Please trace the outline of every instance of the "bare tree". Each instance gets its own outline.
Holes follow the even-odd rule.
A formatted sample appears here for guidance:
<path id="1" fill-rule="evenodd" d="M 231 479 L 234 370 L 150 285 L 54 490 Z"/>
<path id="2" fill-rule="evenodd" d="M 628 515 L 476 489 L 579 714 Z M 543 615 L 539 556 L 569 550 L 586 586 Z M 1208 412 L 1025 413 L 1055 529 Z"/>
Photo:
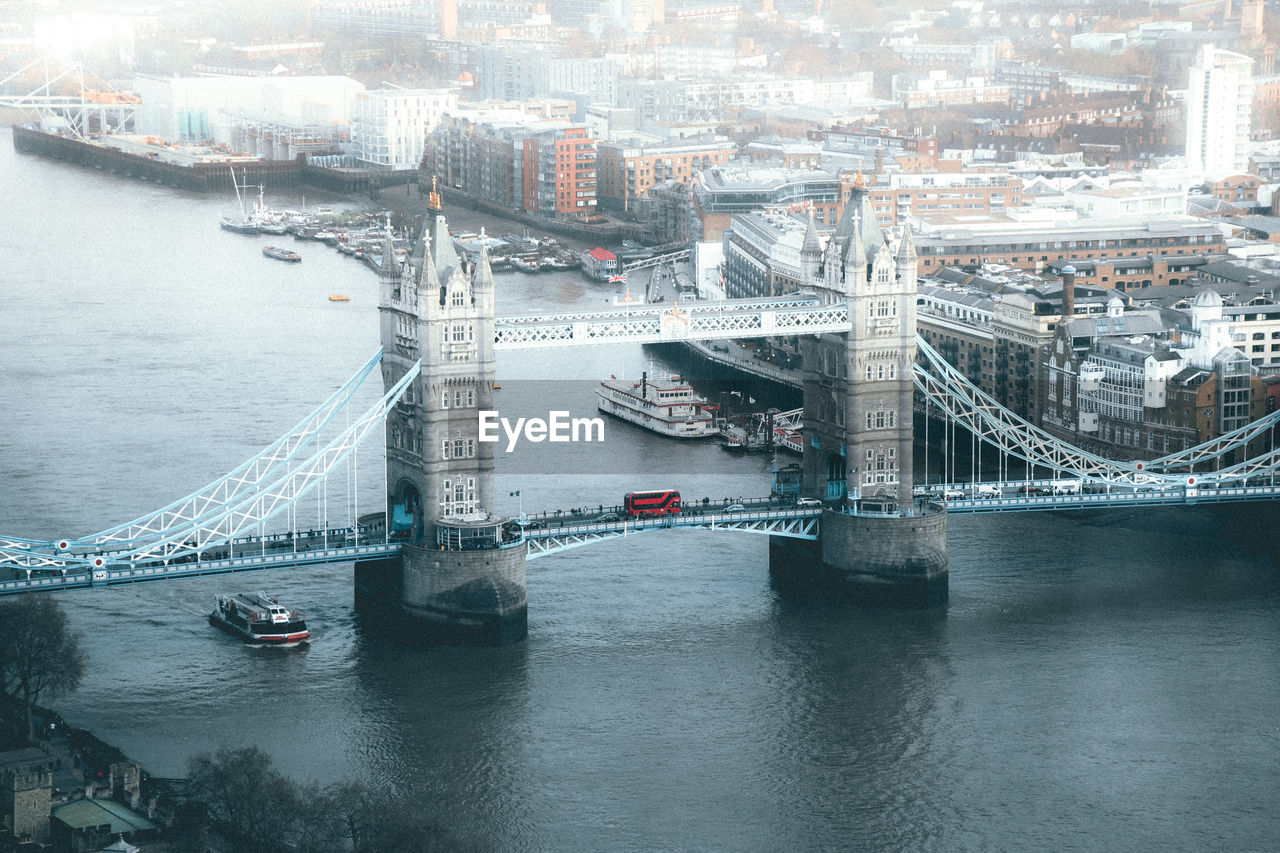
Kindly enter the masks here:
<path id="1" fill-rule="evenodd" d="M 256 746 L 237 750 L 221 749 L 214 754 L 200 753 L 189 760 L 189 776 L 195 796 L 206 804 L 211 825 L 239 845 L 237 849 L 267 853 L 284 849 L 288 844 L 298 810 L 297 787 L 272 767 L 270 757 Z"/>
<path id="2" fill-rule="evenodd" d="M 66 615 L 61 606 L 48 595 L 24 595 L 0 604 L 0 689 L 13 704 L 21 708 L 26 721 L 28 741 L 34 739 L 33 710 L 37 702 L 76 689 L 83 675 L 86 663 L 77 637 L 69 630 Z"/>
<path id="3" fill-rule="evenodd" d="M 381 825 L 386 819 L 386 815 L 381 813 L 381 805 L 367 786 L 356 782 L 334 784 L 326 790 L 325 797 L 331 814 L 340 824 L 340 836 L 348 849 L 360 853 L 371 851 Z"/>

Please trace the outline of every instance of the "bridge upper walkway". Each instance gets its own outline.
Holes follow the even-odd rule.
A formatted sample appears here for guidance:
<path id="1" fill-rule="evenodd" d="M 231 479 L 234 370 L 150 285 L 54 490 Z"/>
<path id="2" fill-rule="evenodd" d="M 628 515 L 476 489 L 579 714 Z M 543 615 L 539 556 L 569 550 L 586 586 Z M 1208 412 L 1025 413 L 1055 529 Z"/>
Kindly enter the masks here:
<path id="1" fill-rule="evenodd" d="M 495 322 L 495 349 L 502 350 L 520 348 L 546 348 L 623 343 L 657 343 L 674 341 L 757 337 L 844 332 L 850 331 L 847 305 L 822 303 L 816 295 L 797 294 L 783 297 L 669 304 L 639 303 L 596 311 L 583 311 L 520 316 L 498 316 Z"/>

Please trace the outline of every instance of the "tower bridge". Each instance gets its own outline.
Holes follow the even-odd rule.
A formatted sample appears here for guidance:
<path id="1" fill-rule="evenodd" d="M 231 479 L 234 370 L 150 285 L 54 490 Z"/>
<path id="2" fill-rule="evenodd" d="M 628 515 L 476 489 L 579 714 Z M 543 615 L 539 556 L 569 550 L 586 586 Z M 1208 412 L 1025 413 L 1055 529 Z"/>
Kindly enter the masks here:
<path id="1" fill-rule="evenodd" d="M 767 535 L 771 570 L 780 583 L 816 586 L 833 595 L 891 591 L 920 605 L 945 600 L 947 586 L 946 519 L 949 513 L 1158 506 L 1277 499 L 1280 457 L 1269 440 L 1280 412 L 1196 447 L 1143 462 L 1116 462 L 1071 446 L 1027 423 L 985 395 L 915 335 L 915 250 L 909 233 L 892 248 L 875 225 L 864 187 L 856 186 L 853 200 L 824 248 L 811 220 L 801 250 L 802 292 L 788 297 L 498 317 L 487 251 L 470 265 L 454 251 L 438 195 L 432 192 L 421 258 L 379 273 L 380 353 L 294 429 L 244 465 L 159 511 L 91 535 L 52 541 L 0 535 L 0 595 L 95 587 L 337 562 L 354 562 L 358 602 L 391 608 L 435 639 L 503 644 L 526 634 L 526 567 L 530 560 L 619 538 L 683 529 Z M 603 506 L 594 517 L 563 510 L 515 520 L 493 515 L 494 444 L 480 441 L 478 412 L 493 408 L 496 350 L 799 334 L 804 347 L 804 443 L 797 497 L 689 503 L 680 514 L 639 518 Z M 371 435 L 385 436 L 387 502 L 358 522 L 301 529 L 297 501 L 318 489 Z M 997 483 L 951 476 L 921 491 L 913 482 L 913 423 L 916 394 L 932 410 L 1005 460 Z M 380 369 L 385 394 L 340 431 L 335 425 L 374 368 Z M 1023 462 L 1026 478 L 1014 480 L 1008 460 Z M 338 434 L 323 442 L 325 427 Z"/>

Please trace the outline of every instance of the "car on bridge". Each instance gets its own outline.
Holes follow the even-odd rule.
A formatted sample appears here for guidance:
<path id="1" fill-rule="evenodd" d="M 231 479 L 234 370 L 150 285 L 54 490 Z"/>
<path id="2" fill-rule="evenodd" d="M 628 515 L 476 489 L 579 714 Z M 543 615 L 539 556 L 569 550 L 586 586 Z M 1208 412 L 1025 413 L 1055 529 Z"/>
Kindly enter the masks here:
<path id="1" fill-rule="evenodd" d="M 745 505 L 738 503 L 737 503 L 726 506 L 722 512 L 729 513 L 745 512 L 746 510 Z"/>
<path id="2" fill-rule="evenodd" d="M 978 498 L 1000 498 L 1002 494 L 1000 487 L 993 484 L 980 484 L 975 487 L 974 495 Z"/>
<path id="3" fill-rule="evenodd" d="M 801 497 L 796 502 L 796 506 L 801 508 L 808 507 L 822 507 L 823 505 L 822 501 L 813 498 L 805 497 Z"/>
<path id="4" fill-rule="evenodd" d="M 620 521 L 620 517 L 618 513 L 614 512 L 606 513 L 600 516 L 596 520 L 599 522 L 616 522 Z"/>
<path id="5" fill-rule="evenodd" d="M 962 499 L 966 496 L 962 489 L 955 487 L 947 487 L 942 490 L 941 495 L 944 501 L 957 500 Z"/>

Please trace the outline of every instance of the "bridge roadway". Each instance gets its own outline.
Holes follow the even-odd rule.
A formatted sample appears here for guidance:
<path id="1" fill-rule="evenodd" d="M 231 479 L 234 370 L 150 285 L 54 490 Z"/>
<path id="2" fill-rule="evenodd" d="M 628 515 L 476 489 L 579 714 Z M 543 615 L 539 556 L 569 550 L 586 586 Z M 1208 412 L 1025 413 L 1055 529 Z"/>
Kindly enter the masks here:
<path id="1" fill-rule="evenodd" d="M 399 551 L 400 542 L 383 540 L 381 524 L 360 528 L 358 538 L 350 527 L 288 532 L 235 539 L 231 547 L 217 546 L 170 560 L 132 564 L 107 562 L 99 569 L 70 566 L 64 570 L 32 570 L 28 576 L 0 580 L 0 596 L 30 592 L 49 592 L 280 568 L 289 568 L 394 556 Z M 668 529 L 695 529 L 744 532 L 816 540 L 825 507 L 800 506 L 775 497 L 689 503 L 680 515 L 623 518 L 620 507 L 548 512 L 524 517 L 523 536 L 515 533 L 511 545 L 525 543 L 530 560 L 611 539 Z M 1111 491 L 1053 495 L 1033 493 L 1051 489 L 1055 480 L 1037 480 L 1012 482 L 937 484 L 927 487 L 931 497 L 953 513 L 980 513 L 1167 506 L 1280 499 L 1280 485 L 1266 484 L 1202 488 L 1196 486 L 1135 488 L 1111 487 Z M 978 496 L 991 488 L 1001 489 L 999 496 Z"/>

